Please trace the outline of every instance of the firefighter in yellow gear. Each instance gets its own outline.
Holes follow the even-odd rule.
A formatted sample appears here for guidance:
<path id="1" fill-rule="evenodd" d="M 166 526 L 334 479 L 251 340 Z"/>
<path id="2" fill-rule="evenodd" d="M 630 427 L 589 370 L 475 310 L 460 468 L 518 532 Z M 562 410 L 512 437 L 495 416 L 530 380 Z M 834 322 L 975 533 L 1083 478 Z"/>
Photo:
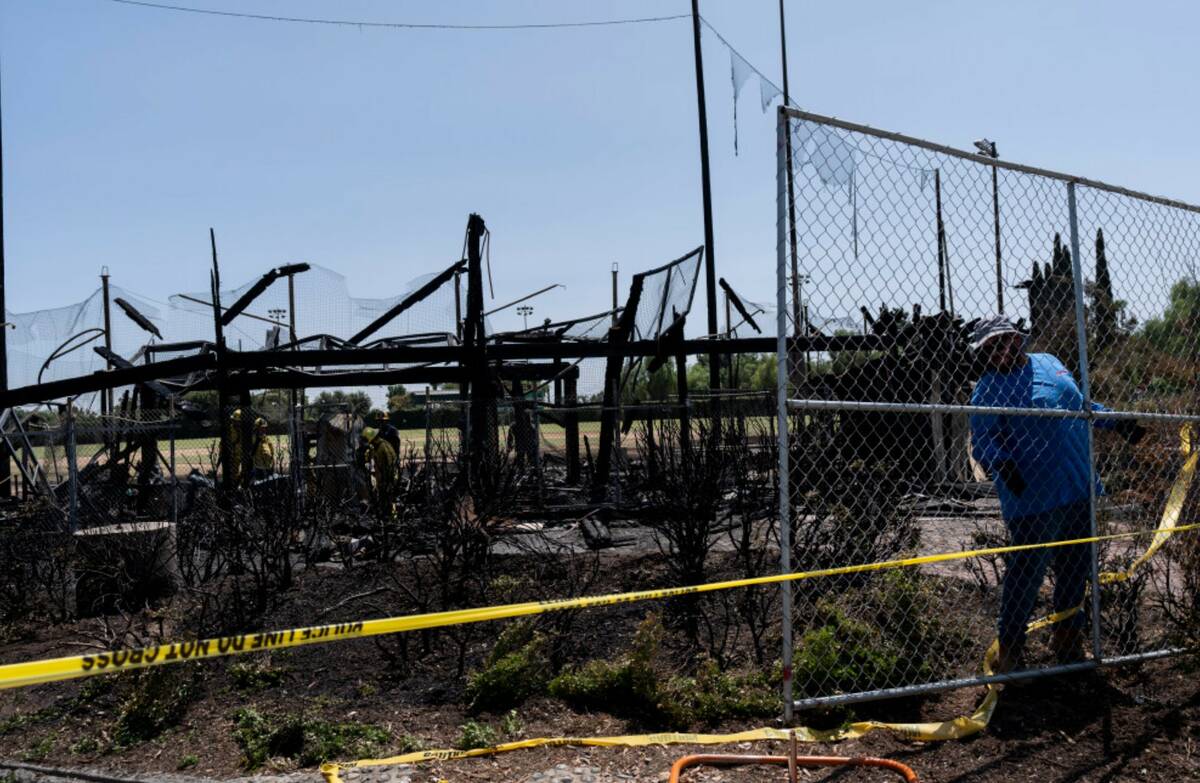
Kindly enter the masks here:
<path id="1" fill-rule="evenodd" d="M 239 486 L 241 482 L 242 465 L 244 456 L 242 438 L 242 426 L 243 414 L 241 408 L 234 410 L 230 416 L 227 429 L 228 450 L 229 464 L 225 466 L 230 475 L 233 486 Z"/>
<path id="2" fill-rule="evenodd" d="M 266 478 L 274 473 L 275 463 L 274 446 L 268 434 L 268 425 L 265 419 L 260 417 L 255 420 L 253 463 L 253 474 L 255 479 Z"/>
<path id="3" fill-rule="evenodd" d="M 364 446 L 363 455 L 364 462 L 369 462 L 368 472 L 373 484 L 371 493 L 374 512 L 381 516 L 391 516 L 397 475 L 397 454 L 391 444 L 373 427 L 364 427 L 360 436 L 360 440 Z"/>

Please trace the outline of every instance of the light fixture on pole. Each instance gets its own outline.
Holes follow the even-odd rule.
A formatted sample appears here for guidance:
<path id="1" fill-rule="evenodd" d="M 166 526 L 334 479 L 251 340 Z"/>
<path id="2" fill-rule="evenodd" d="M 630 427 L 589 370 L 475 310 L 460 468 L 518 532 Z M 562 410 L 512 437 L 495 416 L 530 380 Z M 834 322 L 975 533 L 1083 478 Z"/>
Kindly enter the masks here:
<path id="1" fill-rule="evenodd" d="M 533 307 L 528 305 L 521 305 L 516 308 L 517 312 L 523 317 L 524 325 L 524 330 L 528 331 L 528 316 L 533 313 Z"/>
<path id="2" fill-rule="evenodd" d="M 994 225 L 996 292 L 997 310 L 998 314 L 1004 314 L 1004 292 L 1001 241 L 1000 217 L 998 193 L 998 166 L 992 165 L 992 186 Z M 998 158 L 997 146 L 995 142 L 984 138 L 974 142 L 974 146 L 979 150 L 981 154 L 994 160 Z"/>

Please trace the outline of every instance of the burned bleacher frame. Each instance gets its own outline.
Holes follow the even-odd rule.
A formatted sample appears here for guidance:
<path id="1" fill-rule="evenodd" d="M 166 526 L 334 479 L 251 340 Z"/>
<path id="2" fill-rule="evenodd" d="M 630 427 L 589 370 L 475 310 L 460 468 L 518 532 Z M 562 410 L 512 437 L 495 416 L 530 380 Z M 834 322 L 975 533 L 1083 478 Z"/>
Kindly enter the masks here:
<path id="1" fill-rule="evenodd" d="M 101 352 L 111 370 L 0 391 L 0 410 L 133 386 L 136 406 L 165 408 L 187 391 L 216 390 L 223 411 L 249 403 L 255 390 L 457 383 L 465 414 L 462 428 L 470 471 L 485 471 L 498 446 L 495 426 L 497 406 L 509 395 L 518 409 L 526 384 L 552 385 L 556 396 L 549 415 L 565 429 L 566 484 L 579 485 L 581 469 L 578 363 L 586 359 L 605 359 L 606 369 L 591 503 L 606 504 L 612 457 L 620 426 L 617 396 L 623 370 L 634 362 L 647 361 L 651 369 L 672 360 L 680 383 L 674 413 L 684 420 L 689 416 L 685 375 L 686 356 L 772 353 L 776 338 L 713 336 L 689 339 L 684 336 L 687 312 L 668 312 L 660 301 L 652 340 L 638 334 L 634 324 L 645 278 L 703 254 L 702 246 L 669 263 L 633 276 L 628 299 L 602 341 L 573 341 L 566 334 L 573 325 L 610 318 L 612 311 L 515 332 L 486 335 L 484 322 L 483 269 L 487 226 L 479 215 L 469 216 L 464 259 L 457 260 L 347 340 L 329 335 L 310 335 L 279 342 L 273 349 L 237 351 L 225 345 L 223 330 L 276 280 L 304 270 L 296 265 L 271 270 L 227 309 L 220 301 L 220 269 L 213 237 L 212 305 L 215 339 L 145 345 L 133 363 L 107 350 Z M 465 303 L 457 332 L 375 337 L 395 318 L 453 280 L 456 291 L 466 277 Z M 875 334 L 829 336 L 814 334 L 800 339 L 810 352 L 878 351 L 887 349 L 892 338 Z M 220 464 L 228 464 L 230 428 L 220 427 Z M 153 464 L 154 435 L 150 432 L 138 445 Z M 20 462 L 21 443 L 6 441 L 8 450 Z M 698 276 L 698 263 L 687 293 L 689 306 Z M 156 360 L 157 356 L 191 350 L 192 355 Z M 221 471 L 226 490 L 231 471 Z"/>

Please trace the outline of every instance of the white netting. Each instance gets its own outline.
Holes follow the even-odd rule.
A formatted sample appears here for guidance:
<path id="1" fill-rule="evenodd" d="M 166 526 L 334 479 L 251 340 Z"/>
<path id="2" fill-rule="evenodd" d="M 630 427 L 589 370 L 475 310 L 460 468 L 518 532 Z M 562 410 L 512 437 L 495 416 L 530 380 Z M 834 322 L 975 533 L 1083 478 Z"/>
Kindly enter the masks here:
<path id="1" fill-rule="evenodd" d="M 9 385 L 13 388 L 37 383 L 52 380 L 85 375 L 104 368 L 105 360 L 92 349 L 103 344 L 103 297 L 100 288 L 84 301 L 58 308 L 22 313 L 6 312 L 6 320 L 14 325 L 8 336 Z M 309 271 L 295 276 L 295 312 L 297 336 L 329 335 L 346 340 L 435 276 L 431 274 L 412 279 L 399 294 L 381 298 L 351 297 L 345 277 L 327 268 L 314 265 Z M 182 342 L 214 339 L 213 312 L 208 291 L 173 295 L 165 305 L 111 284 L 110 299 L 124 298 L 158 328 L 164 339 L 158 341 L 134 323 L 115 303 L 111 307 L 112 348 L 116 354 L 139 363 L 145 360 L 138 352 L 149 342 Z M 275 282 L 251 304 L 247 311 L 225 328 L 226 341 L 231 349 L 254 350 L 264 348 L 272 320 L 281 324 L 281 342 L 288 342 L 289 284 L 282 279 Z M 430 333 L 454 334 L 456 321 L 455 286 L 451 280 L 394 319 L 368 339 Z M 229 307 L 254 281 L 220 293 L 222 306 Z M 44 364 L 63 344 L 83 346 L 54 359 L 42 370 Z M 156 358 L 165 359 L 179 354 L 158 354 Z"/>

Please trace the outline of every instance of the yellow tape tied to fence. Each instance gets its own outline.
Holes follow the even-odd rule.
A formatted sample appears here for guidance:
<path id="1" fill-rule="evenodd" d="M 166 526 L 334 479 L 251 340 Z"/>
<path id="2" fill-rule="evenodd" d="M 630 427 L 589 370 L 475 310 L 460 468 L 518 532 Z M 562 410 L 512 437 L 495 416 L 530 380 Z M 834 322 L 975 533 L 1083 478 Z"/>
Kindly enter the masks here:
<path id="1" fill-rule="evenodd" d="M 1185 429 L 1182 448 L 1189 455 L 1170 493 L 1160 526 L 1153 529 L 1036 544 L 996 547 L 896 559 L 879 562 L 678 587 L 421 614 L 172 643 L 140 648 L 0 665 L 0 690 L 193 660 L 207 659 L 265 650 L 288 648 L 447 626 L 530 616 L 549 612 L 612 605 L 833 576 L 896 569 L 1028 550 L 1087 544 L 1155 535 L 1146 552 L 1124 572 L 1102 575 L 1102 584 L 1123 580 L 1155 554 L 1173 533 L 1199 529 L 1200 524 L 1178 525 L 1200 454 Z M 773 728 L 728 735 L 664 734 L 618 737 L 532 739 L 473 751 L 431 750 L 378 760 L 365 760 L 342 766 L 368 766 L 467 757 L 530 747 L 561 745 L 643 745 L 673 743 L 711 744 L 787 737 Z M 942 722 L 901 724 L 863 721 L 829 732 L 797 728 L 797 737 L 809 741 L 832 741 L 854 738 L 876 729 L 886 729 L 917 740 L 941 740 L 966 737 L 985 729 L 994 711 L 998 690 L 988 685 L 988 693 L 973 714 Z M 1079 611 L 1078 607 L 1030 624 L 1030 630 L 1046 627 Z M 984 672 L 990 674 L 996 648 L 994 642 L 985 655 Z M 338 765 L 324 765 L 323 772 L 329 781 L 336 783 Z"/>
<path id="2" fill-rule="evenodd" d="M 536 615 L 550 612 L 613 605 L 823 577 L 896 569 L 1034 549 L 1069 546 L 1163 534 L 1165 528 L 1160 528 L 1036 544 L 997 547 L 912 557 L 864 564 L 668 588 L 567 599 L 550 600 L 360 621 L 165 644 L 147 647 L 0 665 L 0 689 L 5 689 L 193 660 L 223 657 L 243 653 L 295 647 L 441 627 Z M 1200 523 L 1173 527 L 1171 533 L 1200 528 Z"/>
<path id="3" fill-rule="evenodd" d="M 728 734 L 666 733 L 622 736 L 535 738 L 469 750 L 426 750 L 380 759 L 371 759 L 339 764 L 325 763 L 320 770 L 328 783 L 341 783 L 339 772 L 343 769 L 471 758 L 522 749 L 563 746 L 632 747 L 675 744 L 710 745 L 770 740 L 787 741 L 791 737 L 788 730 L 766 727 Z M 1181 450 L 1187 458 L 1169 494 L 1160 524 L 1155 530 L 1093 537 L 1044 545 L 1012 546 L 958 553 L 964 558 L 1036 548 L 1098 542 L 1152 533 L 1154 537 L 1144 553 L 1122 571 L 1100 573 L 1100 584 L 1109 584 L 1124 581 L 1156 554 L 1173 534 L 1199 528 L 1200 524 L 1179 525 L 1179 521 L 1200 460 L 1197 437 L 1186 425 L 1181 432 Z M 833 730 L 817 730 L 806 727 L 794 728 L 796 739 L 806 742 L 835 742 L 859 738 L 872 731 L 883 730 L 917 741 L 940 741 L 966 738 L 982 731 L 989 725 L 998 702 L 1000 687 L 988 683 L 986 693 L 972 714 L 940 722 L 898 723 L 859 721 Z M 1067 619 L 1082 610 L 1082 605 L 1032 621 L 1027 628 L 1031 633 Z M 999 642 L 993 641 L 985 653 L 982 669 L 985 675 L 992 675 Z M 913 561 L 936 562 L 957 558 L 935 555 L 927 558 L 911 558 L 906 561 L 893 561 L 886 567 L 900 567 Z M 820 575 L 817 571 L 802 578 Z"/>

